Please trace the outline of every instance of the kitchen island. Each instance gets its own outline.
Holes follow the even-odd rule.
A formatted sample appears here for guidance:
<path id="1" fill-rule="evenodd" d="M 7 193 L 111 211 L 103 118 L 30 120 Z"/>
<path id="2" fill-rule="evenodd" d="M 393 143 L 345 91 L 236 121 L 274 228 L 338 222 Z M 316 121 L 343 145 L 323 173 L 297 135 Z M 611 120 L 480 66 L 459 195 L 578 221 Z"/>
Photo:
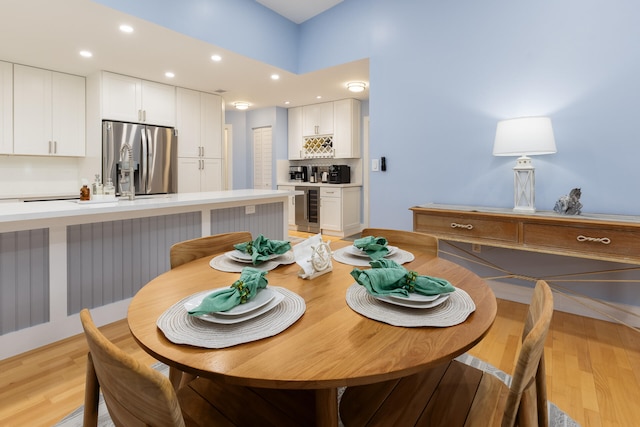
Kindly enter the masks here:
<path id="1" fill-rule="evenodd" d="M 185 193 L 156 196 L 139 196 L 134 200 L 119 199 L 113 202 L 81 202 L 74 200 L 0 203 L 0 360 L 82 332 L 77 315 L 83 307 L 90 308 L 97 324 L 102 325 L 124 318 L 130 299 L 147 282 L 169 269 L 169 248 L 176 242 L 202 236 L 241 230 L 249 231 L 255 236 L 261 233 L 272 239 L 287 239 L 288 199 L 294 192 L 283 190 L 258 190 L 249 189 L 213 192 Z"/>

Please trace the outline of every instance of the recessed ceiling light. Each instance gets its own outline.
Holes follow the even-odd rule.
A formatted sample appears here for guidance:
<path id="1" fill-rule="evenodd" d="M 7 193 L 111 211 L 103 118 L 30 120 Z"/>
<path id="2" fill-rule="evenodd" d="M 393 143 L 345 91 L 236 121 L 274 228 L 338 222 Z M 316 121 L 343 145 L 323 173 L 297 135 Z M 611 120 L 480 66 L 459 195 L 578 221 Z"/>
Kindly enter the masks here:
<path id="1" fill-rule="evenodd" d="M 235 102 L 234 105 L 235 108 L 239 110 L 247 110 L 250 104 L 246 102 Z"/>
<path id="2" fill-rule="evenodd" d="M 170 72 L 165 72 L 165 76 L 168 78 L 172 78 L 176 76 L 175 75 L 174 73 L 169 71 Z"/>
<path id="3" fill-rule="evenodd" d="M 222 57 L 219 55 L 215 54 L 211 56 L 211 60 L 217 62 L 221 61 Z"/>
<path id="4" fill-rule="evenodd" d="M 363 82 L 350 82 L 346 85 L 348 89 L 348 90 L 352 92 L 361 92 L 365 90 L 366 86 L 367 85 Z"/>
<path id="5" fill-rule="evenodd" d="M 281 77 L 277 74 L 273 74 L 270 76 L 272 80 L 279 80 L 280 78 Z"/>
<path id="6" fill-rule="evenodd" d="M 92 52 L 85 50 L 83 50 L 78 53 L 83 57 L 88 58 L 89 58 L 93 56 Z"/>
<path id="7" fill-rule="evenodd" d="M 290 101 L 284 101 L 285 106 L 286 105 L 290 105 Z"/>
<path id="8" fill-rule="evenodd" d="M 131 33 L 134 31 L 132 26 L 125 24 L 123 24 L 119 26 L 120 31 L 121 31 L 125 33 Z"/>
<path id="9" fill-rule="evenodd" d="M 315 99 L 320 99 L 323 97 L 319 95 L 315 97 L 317 98 Z"/>

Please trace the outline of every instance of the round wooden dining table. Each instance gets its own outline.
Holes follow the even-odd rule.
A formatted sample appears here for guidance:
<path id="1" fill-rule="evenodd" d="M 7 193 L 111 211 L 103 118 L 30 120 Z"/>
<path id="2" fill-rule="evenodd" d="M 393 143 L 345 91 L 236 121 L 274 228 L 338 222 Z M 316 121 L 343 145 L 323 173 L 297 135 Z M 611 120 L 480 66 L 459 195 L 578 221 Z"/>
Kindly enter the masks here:
<path id="1" fill-rule="evenodd" d="M 201 258 L 173 269 L 151 280 L 132 298 L 127 317 L 131 332 L 143 349 L 162 362 L 186 372 L 236 385 L 273 389 L 315 390 L 316 425 L 338 426 L 338 406 L 337 391 L 339 387 L 376 383 L 408 376 L 430 368 L 464 353 L 483 338 L 493 323 L 497 312 L 496 297 L 484 280 L 461 266 L 415 248 L 401 247 L 416 258 L 402 266 L 420 274 L 443 278 L 467 292 L 475 304 L 476 310 L 462 323 L 448 327 L 399 327 L 365 317 L 350 308 L 346 301 L 346 291 L 355 281 L 350 273 L 354 267 L 334 261 L 332 271 L 309 281 L 298 277 L 298 264 L 281 265 L 266 275 L 269 285 L 282 287 L 294 292 L 304 299 L 306 311 L 294 324 L 275 336 L 221 349 L 212 349 L 174 343 L 168 340 L 156 324 L 157 319 L 174 304 L 198 292 L 230 285 L 239 278 L 239 273 L 220 272 L 209 265 L 210 257 Z M 331 242 L 332 251 L 353 243 L 347 241 Z"/>

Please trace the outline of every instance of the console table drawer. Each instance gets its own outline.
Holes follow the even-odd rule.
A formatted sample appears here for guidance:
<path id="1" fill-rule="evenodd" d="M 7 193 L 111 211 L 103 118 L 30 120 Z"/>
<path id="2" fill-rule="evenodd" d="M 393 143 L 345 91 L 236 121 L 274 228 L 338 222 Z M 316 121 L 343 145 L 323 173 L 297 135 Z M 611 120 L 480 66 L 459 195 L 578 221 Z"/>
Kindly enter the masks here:
<path id="1" fill-rule="evenodd" d="M 525 223 L 523 227 L 524 233 L 524 244 L 541 248 L 545 248 L 590 254 L 596 253 L 620 256 L 626 258 L 637 258 L 640 253 L 640 239 L 631 232 L 604 228 L 597 228 L 532 224 Z"/>
<path id="2" fill-rule="evenodd" d="M 517 222 L 513 221 L 494 219 L 487 220 L 475 218 L 469 218 L 462 216 L 442 216 L 430 214 L 417 214 L 414 219 L 414 230 L 438 236 L 449 237 L 454 240 L 473 241 L 477 239 L 490 240 L 498 242 L 505 242 L 518 243 L 518 226 Z"/>

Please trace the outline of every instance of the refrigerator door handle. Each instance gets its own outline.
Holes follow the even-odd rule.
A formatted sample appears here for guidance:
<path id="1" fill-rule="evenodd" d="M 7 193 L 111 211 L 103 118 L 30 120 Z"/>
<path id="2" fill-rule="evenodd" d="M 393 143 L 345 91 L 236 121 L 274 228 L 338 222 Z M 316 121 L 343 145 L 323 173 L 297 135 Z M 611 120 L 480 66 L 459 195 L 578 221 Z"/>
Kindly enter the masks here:
<path id="1" fill-rule="evenodd" d="M 142 150 L 140 162 L 140 179 L 142 187 L 139 191 L 142 193 L 148 193 L 148 159 L 148 148 L 147 129 L 143 126 L 141 130 L 141 150 Z"/>

